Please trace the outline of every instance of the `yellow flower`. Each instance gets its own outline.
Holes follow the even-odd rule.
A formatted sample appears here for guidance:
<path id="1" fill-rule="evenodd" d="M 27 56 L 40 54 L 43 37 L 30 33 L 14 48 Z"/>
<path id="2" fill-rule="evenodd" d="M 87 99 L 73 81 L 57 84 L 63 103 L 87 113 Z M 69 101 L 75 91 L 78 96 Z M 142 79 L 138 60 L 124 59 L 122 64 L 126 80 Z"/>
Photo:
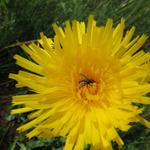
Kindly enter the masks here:
<path id="1" fill-rule="evenodd" d="M 17 81 L 17 87 L 27 87 L 34 93 L 30 94 L 13 96 L 13 105 L 21 105 L 22 108 L 13 109 L 11 114 L 23 113 L 30 112 L 28 116 L 30 121 L 17 129 L 21 132 L 28 130 L 31 131 L 26 135 L 30 138 L 34 136 L 43 136 L 47 137 L 60 136 L 66 137 L 66 143 L 63 150 L 82 150 L 85 144 L 91 144 L 92 149 L 112 150 L 111 142 L 114 141 L 120 146 L 124 144 L 116 130 L 127 131 L 131 126 L 131 122 L 138 122 L 150 128 L 150 123 L 140 116 L 143 110 L 136 105 L 137 103 L 144 104 L 150 104 L 150 98 L 145 96 L 150 90 L 149 78 L 150 79 L 149 65 L 150 55 L 142 50 L 139 50 L 146 40 L 148 36 L 144 35 L 132 38 L 135 30 L 135 26 L 125 33 L 124 34 L 125 23 L 124 19 L 114 28 L 112 19 L 109 18 L 105 26 L 97 26 L 93 16 L 90 16 L 86 27 L 84 22 L 73 21 L 72 25 L 67 20 L 64 30 L 55 24 L 53 26 L 55 33 L 53 40 L 48 38 L 41 32 L 41 38 L 37 44 L 33 43 L 29 44 L 28 46 L 24 44 L 21 46 L 24 51 L 30 55 L 31 61 L 18 55 L 15 55 L 16 63 L 25 69 L 16 74 L 10 74 L 9 77 Z"/>

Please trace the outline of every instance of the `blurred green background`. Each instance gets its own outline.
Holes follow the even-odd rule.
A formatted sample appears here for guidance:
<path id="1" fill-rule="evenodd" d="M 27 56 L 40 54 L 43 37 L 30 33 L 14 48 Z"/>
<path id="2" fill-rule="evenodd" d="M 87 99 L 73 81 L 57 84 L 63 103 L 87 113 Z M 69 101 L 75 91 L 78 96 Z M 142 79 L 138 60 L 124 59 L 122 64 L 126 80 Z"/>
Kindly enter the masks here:
<path id="1" fill-rule="evenodd" d="M 53 37 L 54 33 L 51 26 L 54 21 L 59 25 L 64 26 L 64 22 L 69 19 L 70 20 L 76 19 L 84 21 L 87 21 L 87 19 L 90 14 L 94 15 L 98 23 L 102 25 L 106 22 L 107 18 L 113 18 L 114 22 L 114 25 L 118 23 L 123 16 L 126 20 L 126 29 L 131 27 L 132 25 L 136 25 L 136 34 L 140 34 L 145 33 L 150 36 L 150 0 L 29 0 L 0 0 L 0 149 L 3 150 L 61 150 L 66 140 L 61 137 L 58 137 L 50 139 L 41 139 L 35 138 L 28 140 L 23 134 L 19 134 L 15 131 L 18 126 L 26 121 L 26 115 L 13 116 L 9 114 L 11 107 L 11 96 L 18 94 L 23 94 L 28 92 L 28 89 L 24 88 L 18 89 L 15 88 L 15 81 L 8 79 L 8 74 L 12 72 L 16 73 L 19 68 L 15 63 L 13 59 L 13 55 L 17 53 L 25 57 L 29 57 L 17 46 L 18 42 L 29 41 L 35 40 L 39 38 L 39 33 L 44 32 L 48 37 Z M 135 125 L 126 133 L 120 133 L 125 143 L 125 146 L 119 149 L 114 142 L 113 144 L 115 150 L 150 150 L 150 130 L 140 125 Z M 147 52 L 150 48 L 150 41 L 149 39 L 143 47 Z M 150 112 L 150 108 L 145 107 L 144 115 Z M 90 145 L 86 145 L 85 149 L 90 149 Z M 150 119 L 149 115 L 147 115 L 147 119 Z"/>

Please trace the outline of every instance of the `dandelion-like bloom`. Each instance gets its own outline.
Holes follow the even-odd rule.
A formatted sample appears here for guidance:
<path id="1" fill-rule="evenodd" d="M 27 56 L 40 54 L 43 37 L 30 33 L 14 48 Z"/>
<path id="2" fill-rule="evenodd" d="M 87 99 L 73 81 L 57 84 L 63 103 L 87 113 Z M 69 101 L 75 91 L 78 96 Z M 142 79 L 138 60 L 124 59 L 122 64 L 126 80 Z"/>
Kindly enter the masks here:
<path id="1" fill-rule="evenodd" d="M 21 105 L 23 108 L 17 108 L 12 110 L 12 114 L 23 113 L 28 112 L 28 117 L 30 121 L 17 129 L 21 132 L 28 130 L 27 136 L 30 138 L 34 136 L 43 136 L 47 137 L 60 136 L 66 137 L 66 143 L 64 147 L 65 150 L 69 150 L 73 149 L 78 150 L 82 150 L 85 144 L 90 144 L 93 149 L 112 150 L 111 142 L 115 141 L 119 146 L 123 145 L 123 141 L 118 134 L 116 129 L 120 129 L 122 131 L 127 131 L 131 126 L 131 122 L 138 122 L 150 128 L 150 123 L 140 116 L 143 109 L 139 108 L 136 104 L 150 104 L 150 98 L 145 96 L 150 90 L 150 86 L 149 82 L 150 76 L 149 66 L 150 54 L 146 53 L 142 50 L 139 50 L 148 37 L 146 35 L 138 36 L 132 39 L 135 28 L 134 26 L 124 34 L 125 23 L 124 18 L 114 29 L 113 25 L 113 21 L 109 18 L 105 26 L 97 26 L 93 16 L 90 16 L 86 27 L 84 22 L 73 21 L 72 25 L 67 20 L 64 30 L 55 24 L 53 24 L 55 35 L 53 40 L 48 38 L 41 32 L 41 39 L 36 43 L 32 43 L 28 45 L 22 44 L 22 49 L 30 55 L 31 59 L 29 60 L 18 55 L 15 55 L 16 63 L 26 70 L 20 70 L 18 74 L 10 74 L 9 77 L 17 81 L 17 87 L 27 87 L 34 93 L 30 94 L 13 96 L 13 105 Z"/>

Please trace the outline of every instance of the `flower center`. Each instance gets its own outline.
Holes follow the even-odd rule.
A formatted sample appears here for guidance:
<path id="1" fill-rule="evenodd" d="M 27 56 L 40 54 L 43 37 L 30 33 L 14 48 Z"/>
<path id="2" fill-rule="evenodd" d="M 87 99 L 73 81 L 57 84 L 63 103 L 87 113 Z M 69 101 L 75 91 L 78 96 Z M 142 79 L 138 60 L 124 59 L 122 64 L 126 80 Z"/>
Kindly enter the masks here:
<path id="1" fill-rule="evenodd" d="M 98 85 L 98 84 L 95 80 L 85 77 L 84 79 L 80 80 L 79 80 L 78 84 L 77 95 L 80 99 L 89 100 L 97 100 L 99 99 L 98 92 L 98 88 L 99 90 Z"/>

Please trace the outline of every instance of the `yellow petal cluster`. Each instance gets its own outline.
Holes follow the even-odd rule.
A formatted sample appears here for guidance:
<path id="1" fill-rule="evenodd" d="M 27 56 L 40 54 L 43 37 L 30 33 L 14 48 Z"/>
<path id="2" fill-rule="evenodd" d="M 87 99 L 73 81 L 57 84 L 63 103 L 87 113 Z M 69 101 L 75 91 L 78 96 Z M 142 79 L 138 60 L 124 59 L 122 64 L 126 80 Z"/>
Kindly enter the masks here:
<path id="1" fill-rule="evenodd" d="M 66 143 L 63 150 L 83 150 L 85 144 L 90 144 L 92 149 L 99 150 L 112 150 L 112 141 L 116 142 L 121 147 L 124 143 L 118 134 L 116 130 L 127 131 L 131 126 L 131 122 L 138 122 L 150 128 L 150 123 L 139 115 L 144 111 L 135 104 L 150 104 L 150 98 L 145 95 L 150 91 L 150 86 L 149 82 L 150 78 L 150 54 L 140 49 L 148 37 L 145 35 L 134 37 L 133 36 L 136 27 L 132 27 L 129 31 L 124 32 L 125 26 L 125 20 L 121 19 L 120 23 L 114 28 L 112 19 L 108 19 L 105 26 L 97 26 L 96 22 L 92 16 L 89 16 L 87 27 L 84 22 L 79 22 L 75 20 L 72 22 L 66 21 L 64 29 L 55 24 L 53 24 L 55 35 L 53 39 L 49 39 L 42 33 L 40 34 L 41 38 L 37 43 L 32 43 L 28 45 L 22 44 L 21 46 L 24 51 L 30 56 L 30 60 L 18 55 L 15 55 L 16 63 L 23 68 L 16 74 L 10 74 L 9 77 L 17 81 L 16 87 L 28 87 L 33 93 L 29 94 L 13 96 L 13 101 L 14 109 L 12 110 L 12 114 L 24 113 L 28 112 L 29 121 L 25 124 L 16 129 L 21 132 L 28 131 L 27 135 L 30 139 L 35 136 L 43 136 L 48 137 L 61 136 L 66 137 Z M 16 108 L 16 105 L 20 105 L 20 108 Z"/>

